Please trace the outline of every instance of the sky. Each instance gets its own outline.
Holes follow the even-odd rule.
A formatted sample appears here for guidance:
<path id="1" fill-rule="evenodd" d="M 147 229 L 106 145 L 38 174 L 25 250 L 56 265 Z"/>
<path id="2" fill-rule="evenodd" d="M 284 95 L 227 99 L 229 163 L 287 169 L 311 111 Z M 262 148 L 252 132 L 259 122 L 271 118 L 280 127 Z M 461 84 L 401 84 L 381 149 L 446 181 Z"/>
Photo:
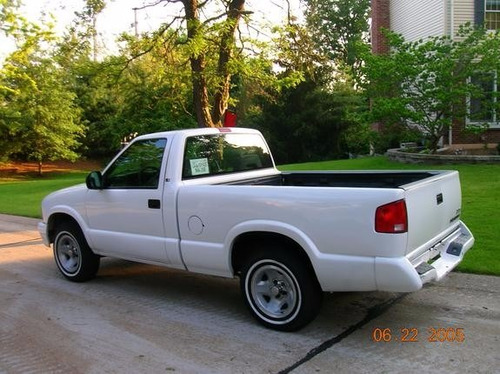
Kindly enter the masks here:
<path id="1" fill-rule="evenodd" d="M 145 5 L 156 1 L 154 0 L 107 0 L 105 8 L 96 21 L 99 35 L 99 43 L 111 51 L 117 50 L 114 42 L 119 35 L 124 32 L 134 33 L 134 8 L 140 8 Z M 52 14 L 56 17 L 56 31 L 61 34 L 75 17 L 74 12 L 83 10 L 84 0 L 23 0 L 24 4 L 20 12 L 31 21 L 38 21 L 44 12 Z M 245 9 L 254 12 L 252 18 L 257 24 L 266 23 L 279 24 L 285 19 L 287 12 L 287 2 L 283 0 L 246 0 Z M 154 31 L 162 22 L 166 22 L 180 10 L 171 4 L 169 6 L 161 5 L 144 9 L 137 10 L 137 28 L 139 33 Z M 0 35 L 0 62 L 16 47 L 13 42 Z M 293 13 L 299 15 L 300 0 L 290 0 Z"/>

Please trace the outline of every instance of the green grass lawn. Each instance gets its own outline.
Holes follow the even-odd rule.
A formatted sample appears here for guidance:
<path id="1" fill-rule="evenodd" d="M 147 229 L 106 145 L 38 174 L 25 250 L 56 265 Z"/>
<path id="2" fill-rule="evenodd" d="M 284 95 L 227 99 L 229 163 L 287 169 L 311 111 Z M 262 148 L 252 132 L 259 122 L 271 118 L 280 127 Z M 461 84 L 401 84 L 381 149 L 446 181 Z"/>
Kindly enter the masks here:
<path id="1" fill-rule="evenodd" d="M 280 170 L 363 170 L 404 169 L 408 170 L 429 169 L 453 169 L 459 171 L 462 185 L 463 202 L 462 207 L 462 219 L 470 228 L 476 239 L 476 244 L 467 254 L 464 260 L 459 267 L 460 271 L 485 274 L 500 275 L 500 249 L 498 244 L 500 237 L 500 222 L 495 213 L 500 210 L 500 165 L 465 164 L 444 166 L 414 165 L 409 165 L 392 162 L 383 157 L 374 157 L 349 160 L 342 160 L 301 164 L 280 166 Z M 49 193 L 58 189 L 84 182 L 87 172 L 75 172 L 71 173 L 46 175 L 42 178 L 29 178 L 22 180 L 0 180 L 0 213 L 34 217 L 41 217 L 40 204 L 43 197 Z"/>
<path id="2" fill-rule="evenodd" d="M 85 182 L 87 172 L 73 172 L 60 174 L 45 174 L 43 178 L 26 178 L 15 180 L 4 179 L 0 178 L 0 213 L 39 218 L 41 217 L 41 209 L 40 205 L 43 197 L 52 192 L 62 188 L 71 186 Z"/>

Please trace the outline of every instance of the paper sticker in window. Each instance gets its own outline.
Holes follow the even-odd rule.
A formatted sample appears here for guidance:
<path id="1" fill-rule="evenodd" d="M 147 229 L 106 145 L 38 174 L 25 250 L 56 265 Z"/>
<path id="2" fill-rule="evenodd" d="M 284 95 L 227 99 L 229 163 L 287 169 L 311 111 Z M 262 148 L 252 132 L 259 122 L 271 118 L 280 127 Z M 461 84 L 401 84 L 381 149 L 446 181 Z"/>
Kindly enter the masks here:
<path id="1" fill-rule="evenodd" d="M 210 173 L 208 162 L 208 158 L 201 158 L 199 159 L 193 159 L 189 160 L 190 162 L 191 171 L 191 175 L 194 176 L 208 174 Z"/>

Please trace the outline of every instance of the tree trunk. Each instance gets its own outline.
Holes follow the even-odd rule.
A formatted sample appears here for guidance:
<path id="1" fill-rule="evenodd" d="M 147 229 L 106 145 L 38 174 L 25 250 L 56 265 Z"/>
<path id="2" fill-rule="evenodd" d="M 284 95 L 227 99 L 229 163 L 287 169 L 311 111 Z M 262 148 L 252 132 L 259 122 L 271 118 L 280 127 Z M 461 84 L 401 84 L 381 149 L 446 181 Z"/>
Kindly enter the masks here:
<path id="1" fill-rule="evenodd" d="M 193 92 L 193 102 L 197 120 L 199 127 L 214 127 L 210 112 L 210 105 L 208 95 L 207 81 L 205 75 L 205 67 L 206 65 L 204 52 L 201 52 L 197 55 L 191 55 L 190 58 Z M 198 36 L 200 32 L 200 25 L 198 4 L 198 0 L 183 0 L 186 16 L 188 40 L 195 40 Z"/>
<path id="2" fill-rule="evenodd" d="M 212 121 L 218 127 L 223 126 L 223 117 L 227 109 L 230 95 L 230 91 L 231 75 L 229 69 L 229 62 L 232 56 L 232 52 L 235 44 L 235 39 L 234 35 L 242 13 L 244 9 L 245 0 L 232 0 L 229 5 L 228 14 L 226 24 L 221 35 L 221 39 L 217 72 L 219 80 L 219 85 L 214 96 L 214 104 L 212 110 Z"/>
<path id="3" fill-rule="evenodd" d="M 223 117 L 228 106 L 231 75 L 229 71 L 229 64 L 234 46 L 234 34 L 244 8 L 245 0 L 232 0 L 229 5 L 228 13 L 226 23 L 220 36 L 220 44 L 217 74 L 219 84 L 214 94 L 214 102 L 212 107 L 210 103 L 207 84 L 205 73 L 206 61 L 204 52 L 190 56 L 193 92 L 193 103 L 199 127 L 219 127 L 223 126 Z M 198 0 L 183 0 L 185 11 L 187 27 L 188 40 L 194 40 L 199 37 L 200 32 L 199 5 Z"/>
<path id="4" fill-rule="evenodd" d="M 203 58 L 199 57 L 197 58 L 191 57 L 190 60 L 192 72 L 193 100 L 197 120 L 199 127 L 215 127 L 210 112 L 210 105 L 208 96 L 208 92 L 206 80 L 204 73 L 205 62 Z"/>

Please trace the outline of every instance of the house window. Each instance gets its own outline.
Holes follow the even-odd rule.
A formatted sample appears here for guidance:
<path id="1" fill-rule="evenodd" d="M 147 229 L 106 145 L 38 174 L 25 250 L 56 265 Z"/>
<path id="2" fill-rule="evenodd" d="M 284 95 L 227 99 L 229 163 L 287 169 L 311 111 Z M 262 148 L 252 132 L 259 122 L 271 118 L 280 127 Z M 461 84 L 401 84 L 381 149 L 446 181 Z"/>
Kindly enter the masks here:
<path id="1" fill-rule="evenodd" d="M 485 0 L 485 25 L 486 29 L 491 30 L 500 30 L 500 0 Z"/>
<path id="2" fill-rule="evenodd" d="M 476 86 L 477 91 L 473 98 L 469 98 L 468 114 L 468 122 L 471 124 L 489 124 L 490 127 L 496 127 L 500 128 L 500 112 L 498 106 L 498 94 L 499 90 L 498 83 L 498 75 L 495 71 L 491 73 L 479 73 L 469 79 Z"/>

